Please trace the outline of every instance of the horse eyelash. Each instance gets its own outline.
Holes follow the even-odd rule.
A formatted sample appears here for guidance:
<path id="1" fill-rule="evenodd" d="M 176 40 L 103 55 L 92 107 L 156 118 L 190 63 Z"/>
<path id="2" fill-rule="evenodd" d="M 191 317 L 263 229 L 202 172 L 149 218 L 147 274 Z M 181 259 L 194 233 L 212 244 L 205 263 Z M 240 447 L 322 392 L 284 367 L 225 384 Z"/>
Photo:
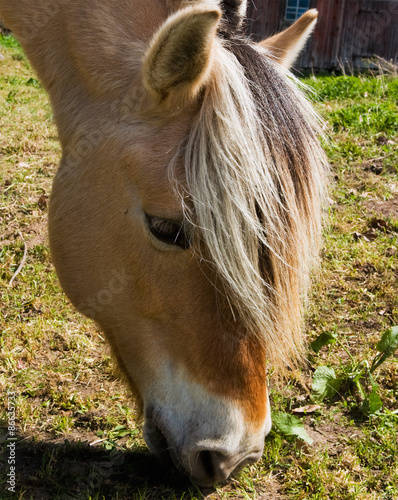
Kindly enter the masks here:
<path id="1" fill-rule="evenodd" d="M 188 249 L 190 245 L 189 240 L 186 235 L 184 230 L 183 223 L 177 221 L 149 215 L 150 214 L 145 214 L 148 227 L 151 233 L 159 240 L 167 244 L 175 245 L 180 247 L 183 249 Z"/>

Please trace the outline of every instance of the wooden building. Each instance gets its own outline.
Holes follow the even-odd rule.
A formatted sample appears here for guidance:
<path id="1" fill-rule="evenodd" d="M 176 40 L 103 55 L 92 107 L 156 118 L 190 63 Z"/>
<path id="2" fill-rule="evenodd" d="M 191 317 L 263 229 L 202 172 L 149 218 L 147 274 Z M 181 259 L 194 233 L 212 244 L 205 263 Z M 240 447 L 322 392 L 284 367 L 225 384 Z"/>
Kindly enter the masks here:
<path id="1" fill-rule="evenodd" d="M 316 70 L 325 69 L 329 70 L 338 69 L 343 66 L 347 68 L 363 68 L 367 61 L 375 55 L 398 64 L 398 0 L 248 0 L 248 32 L 256 39 L 262 39 L 279 31 L 288 26 L 304 12 L 310 8 L 317 8 L 319 12 L 318 23 L 311 40 L 296 65 L 297 67 Z"/>

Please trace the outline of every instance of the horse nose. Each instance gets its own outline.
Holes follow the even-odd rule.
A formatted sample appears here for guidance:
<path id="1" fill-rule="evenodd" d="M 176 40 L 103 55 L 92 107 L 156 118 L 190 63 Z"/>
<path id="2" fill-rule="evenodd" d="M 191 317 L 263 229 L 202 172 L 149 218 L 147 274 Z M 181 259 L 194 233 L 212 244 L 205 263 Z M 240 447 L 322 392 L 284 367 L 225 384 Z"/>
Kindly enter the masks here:
<path id="1" fill-rule="evenodd" d="M 225 450 L 208 450 L 205 446 L 190 451 L 184 456 L 181 464 L 194 482 L 201 487 L 211 487 L 216 484 L 224 481 L 234 473 L 237 472 L 247 465 L 257 462 L 262 457 L 262 450 L 238 455 L 230 454 Z"/>
<path id="2" fill-rule="evenodd" d="M 253 464 L 261 458 L 264 445 L 264 434 L 268 433 L 268 427 L 253 440 L 249 439 L 240 440 L 228 449 L 226 444 L 229 440 L 207 439 L 202 441 L 186 440 L 182 447 L 177 446 L 175 440 L 161 430 L 159 426 L 149 417 L 145 422 L 144 431 L 144 437 L 150 449 L 156 456 L 160 462 L 167 466 L 173 464 L 182 472 L 188 475 L 194 483 L 201 487 L 211 487 L 224 481 L 247 465 Z M 242 447 L 239 443 L 244 443 Z"/>

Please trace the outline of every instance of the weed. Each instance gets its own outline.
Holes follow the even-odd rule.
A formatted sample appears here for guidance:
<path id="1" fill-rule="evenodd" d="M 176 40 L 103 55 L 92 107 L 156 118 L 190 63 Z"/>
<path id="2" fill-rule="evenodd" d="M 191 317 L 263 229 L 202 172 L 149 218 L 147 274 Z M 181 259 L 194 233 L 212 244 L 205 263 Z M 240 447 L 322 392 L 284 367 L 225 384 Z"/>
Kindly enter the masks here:
<path id="1" fill-rule="evenodd" d="M 358 407 L 362 414 L 367 417 L 379 414 L 383 404 L 378 394 L 378 386 L 373 375 L 375 371 L 384 362 L 395 353 L 398 348 L 398 327 L 392 327 L 385 332 L 375 348 L 379 351 L 374 357 L 370 364 L 367 360 L 363 360 L 358 363 L 339 339 L 334 333 L 323 332 L 319 337 L 312 342 L 311 347 L 315 352 L 319 352 L 323 346 L 338 343 L 343 350 L 348 354 L 349 359 L 349 363 L 341 368 L 339 376 L 336 376 L 333 368 L 321 365 L 315 371 L 313 377 L 312 390 L 313 396 L 316 401 L 321 401 L 326 398 L 331 398 L 337 394 L 341 386 L 345 384 L 356 389 L 361 397 L 361 403 Z"/>

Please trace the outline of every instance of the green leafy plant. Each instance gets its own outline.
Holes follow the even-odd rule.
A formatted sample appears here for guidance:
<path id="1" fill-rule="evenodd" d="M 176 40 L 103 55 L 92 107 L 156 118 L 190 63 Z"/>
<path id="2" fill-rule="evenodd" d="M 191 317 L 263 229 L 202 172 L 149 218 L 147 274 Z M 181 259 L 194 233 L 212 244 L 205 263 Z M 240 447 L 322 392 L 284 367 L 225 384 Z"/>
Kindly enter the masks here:
<path id="1" fill-rule="evenodd" d="M 336 376 L 334 369 L 327 366 L 319 366 L 315 371 L 313 376 L 312 393 L 314 399 L 318 401 L 335 396 L 344 382 L 348 382 L 349 385 L 354 386 L 360 395 L 362 403 L 358 406 L 364 416 L 369 417 L 378 413 L 381 409 L 383 404 L 378 393 L 378 386 L 373 375 L 383 362 L 395 353 L 398 348 L 398 325 L 386 330 L 381 339 L 376 345 L 377 353 L 370 364 L 366 359 L 358 363 L 334 333 L 323 333 L 312 342 L 311 347 L 317 354 L 323 346 L 336 343 L 347 352 L 350 362 L 339 376 Z"/>
<path id="2" fill-rule="evenodd" d="M 340 377 L 337 377 L 333 368 L 326 366 L 320 366 L 314 373 L 312 386 L 313 396 L 316 401 L 322 401 L 325 397 L 330 398 L 334 396 L 339 390 L 342 380 Z"/>
<path id="3" fill-rule="evenodd" d="M 297 438 L 302 440 L 311 445 L 313 442 L 312 438 L 310 438 L 306 430 L 305 430 L 303 422 L 298 418 L 290 414 L 283 412 L 273 412 L 272 416 L 273 426 L 273 431 L 278 434 L 286 438 Z"/>

